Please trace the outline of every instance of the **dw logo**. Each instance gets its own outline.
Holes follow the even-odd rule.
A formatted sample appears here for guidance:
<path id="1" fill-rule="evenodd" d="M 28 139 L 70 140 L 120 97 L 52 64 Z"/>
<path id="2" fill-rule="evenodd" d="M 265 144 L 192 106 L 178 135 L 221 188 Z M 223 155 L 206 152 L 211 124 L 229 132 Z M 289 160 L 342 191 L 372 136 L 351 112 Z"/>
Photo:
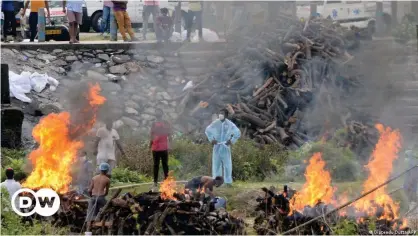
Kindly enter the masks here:
<path id="1" fill-rule="evenodd" d="M 23 188 L 14 193 L 11 199 L 11 203 L 13 211 L 17 214 L 24 217 L 30 216 L 36 213 L 42 216 L 46 217 L 51 216 L 56 213 L 59 209 L 60 205 L 60 199 L 58 194 L 54 190 L 45 188 L 39 190 L 35 193 L 32 189 Z M 33 199 L 35 199 L 35 207 L 29 212 L 23 212 L 19 209 L 27 209 L 32 207 Z M 18 195 L 23 192 L 30 193 L 33 197 L 26 196 L 22 196 L 18 197 Z M 18 206 L 17 208 L 16 203 Z"/>

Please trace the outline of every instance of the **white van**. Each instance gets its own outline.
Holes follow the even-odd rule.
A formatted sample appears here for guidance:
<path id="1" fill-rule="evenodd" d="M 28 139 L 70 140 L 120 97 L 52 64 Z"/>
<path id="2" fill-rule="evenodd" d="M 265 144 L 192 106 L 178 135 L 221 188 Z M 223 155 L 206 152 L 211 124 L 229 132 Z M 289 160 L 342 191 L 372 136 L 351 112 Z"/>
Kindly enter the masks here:
<path id="1" fill-rule="evenodd" d="M 375 23 L 376 3 L 375 1 L 328 1 L 317 1 L 317 12 L 321 17 L 325 18 L 329 18 L 333 20 L 337 21 L 341 23 L 341 25 L 349 27 L 353 25 L 359 28 L 370 28 L 374 32 Z M 307 1 L 297 5 L 297 14 L 298 18 L 303 19 L 309 18 L 310 14 L 310 3 Z M 385 25 L 390 25 L 392 21 L 391 10 L 391 1 L 383 1 L 383 17 Z"/>
<path id="2" fill-rule="evenodd" d="M 88 16 L 90 17 L 91 25 L 92 29 L 97 32 L 100 32 L 100 27 L 102 19 L 103 0 L 99 0 L 93 1 L 90 0 L 86 1 Z M 128 1 L 127 11 L 131 19 L 132 27 L 136 28 L 142 25 L 143 21 L 142 16 L 142 12 L 144 4 L 143 0 L 138 0 L 134 1 Z M 178 1 L 161 0 L 159 3 L 160 8 L 164 7 L 168 9 L 171 16 L 173 14 L 174 10 L 178 3 Z M 182 25 L 184 26 L 185 21 L 187 16 L 188 8 L 188 2 L 182 2 L 181 6 L 182 14 Z M 148 22 L 153 23 L 152 17 L 150 17 Z"/>

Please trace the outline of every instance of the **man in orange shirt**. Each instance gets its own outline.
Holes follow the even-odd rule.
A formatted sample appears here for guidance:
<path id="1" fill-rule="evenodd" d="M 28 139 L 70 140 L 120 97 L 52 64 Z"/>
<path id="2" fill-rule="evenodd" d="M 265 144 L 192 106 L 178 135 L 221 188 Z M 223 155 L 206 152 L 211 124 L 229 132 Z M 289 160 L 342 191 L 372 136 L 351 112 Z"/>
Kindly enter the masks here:
<path id="1" fill-rule="evenodd" d="M 34 40 L 37 34 L 38 18 L 38 14 L 39 8 L 46 8 L 48 21 L 49 20 L 50 22 L 50 14 L 49 5 L 47 0 L 27 0 L 25 3 L 22 13 L 22 17 L 24 16 L 27 8 L 28 8 L 30 2 L 30 13 L 29 17 L 30 35 L 30 42 L 34 42 Z"/>

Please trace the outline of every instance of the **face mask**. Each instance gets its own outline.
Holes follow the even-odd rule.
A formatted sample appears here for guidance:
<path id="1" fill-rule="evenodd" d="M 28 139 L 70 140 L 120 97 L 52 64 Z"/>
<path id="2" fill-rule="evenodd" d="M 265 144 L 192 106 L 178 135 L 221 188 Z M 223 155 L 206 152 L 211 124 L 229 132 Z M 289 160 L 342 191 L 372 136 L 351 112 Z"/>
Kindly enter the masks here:
<path id="1" fill-rule="evenodd" d="M 219 114 L 218 117 L 220 120 L 224 120 L 225 118 L 224 114 Z"/>

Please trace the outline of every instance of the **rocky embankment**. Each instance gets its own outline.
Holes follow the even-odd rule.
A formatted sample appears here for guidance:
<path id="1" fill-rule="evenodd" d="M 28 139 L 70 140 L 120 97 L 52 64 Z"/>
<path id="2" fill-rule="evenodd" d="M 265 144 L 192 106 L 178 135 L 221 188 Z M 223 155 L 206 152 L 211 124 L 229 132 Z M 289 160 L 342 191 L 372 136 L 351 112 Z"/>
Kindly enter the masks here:
<path id="1" fill-rule="evenodd" d="M 182 53 L 177 51 L 165 52 L 154 50 L 139 50 L 134 49 L 126 50 L 121 49 L 117 50 L 110 49 L 102 50 L 84 49 L 76 50 L 68 50 L 56 49 L 49 51 L 39 49 L 35 51 L 31 50 L 20 50 L 3 48 L 1 52 L 2 63 L 8 63 L 10 70 L 18 74 L 23 71 L 45 73 L 59 81 L 58 89 L 52 91 L 46 87 L 40 94 L 34 91 L 26 95 L 32 99 L 30 105 L 13 98 L 13 104 L 22 108 L 25 113 L 25 121 L 23 126 L 24 142 L 31 140 L 31 128 L 38 122 L 39 118 L 52 112 L 64 111 L 71 102 L 69 97 L 75 95 L 77 86 L 90 82 L 97 82 L 101 85 L 102 93 L 107 99 L 105 106 L 98 119 L 110 118 L 115 119 L 117 127 L 126 126 L 134 131 L 146 133 L 154 119 L 155 109 L 160 108 L 165 111 L 167 119 L 174 123 L 174 127 L 181 132 L 185 130 L 177 121 L 176 107 L 179 102 L 174 98 L 180 94 L 188 81 L 197 82 L 202 74 L 208 71 L 212 60 L 216 56 L 204 54 Z"/>

